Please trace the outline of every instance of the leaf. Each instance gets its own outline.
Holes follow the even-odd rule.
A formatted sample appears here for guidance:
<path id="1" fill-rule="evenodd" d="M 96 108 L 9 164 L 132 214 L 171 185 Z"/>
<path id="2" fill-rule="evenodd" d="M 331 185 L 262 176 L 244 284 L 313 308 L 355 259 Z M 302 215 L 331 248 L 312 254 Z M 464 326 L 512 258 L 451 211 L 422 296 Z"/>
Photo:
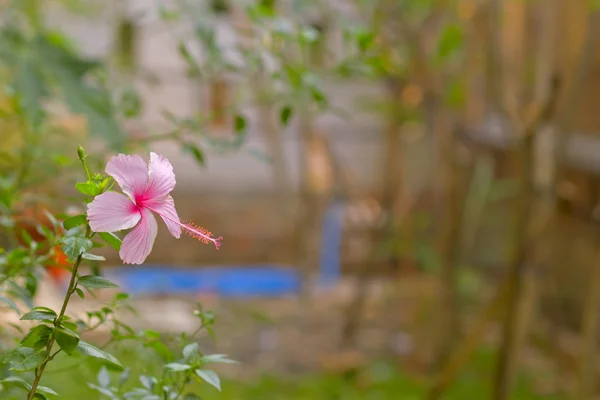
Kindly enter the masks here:
<path id="1" fill-rule="evenodd" d="M 128 299 L 130 297 L 128 293 L 126 293 L 120 292 L 115 295 L 115 301 L 124 301 Z"/>
<path id="2" fill-rule="evenodd" d="M 111 399 L 117 399 L 113 393 L 109 389 L 105 388 L 99 386 L 94 384 L 88 383 L 88 386 L 93 389 L 105 395 Z"/>
<path id="3" fill-rule="evenodd" d="M 188 65 L 188 69 L 187 73 L 189 77 L 196 77 L 200 75 L 200 69 L 196 61 L 189 51 L 186 45 L 182 39 L 177 45 L 177 49 L 179 53 L 183 58 Z"/>
<path id="4" fill-rule="evenodd" d="M 220 363 L 237 364 L 238 362 L 234 360 L 229 359 L 227 355 L 221 354 L 215 354 L 211 355 L 207 355 L 200 358 L 200 361 L 204 363 Z"/>
<path id="5" fill-rule="evenodd" d="M 32 348 L 37 349 L 41 348 L 45 346 L 49 338 L 52 333 L 52 329 L 45 325 L 38 325 L 40 326 L 33 327 L 23 339 L 21 340 L 20 345 L 23 347 L 28 347 Z"/>
<path id="6" fill-rule="evenodd" d="M 15 78 L 14 87 L 19 99 L 19 105 L 28 124 L 35 130 L 40 126 L 44 117 L 43 103 L 42 99 L 46 96 L 48 92 L 44 77 L 36 60 L 31 52 L 22 52 L 18 62 L 17 72 Z"/>
<path id="7" fill-rule="evenodd" d="M 101 360 L 106 363 L 107 366 L 122 371 L 124 368 L 120 362 L 112 355 L 99 349 L 92 345 L 80 340 L 76 350 L 81 353 Z"/>
<path id="8" fill-rule="evenodd" d="M 119 249 L 120 251 L 121 243 L 121 239 L 114 234 L 112 233 L 104 232 L 100 232 L 99 235 L 102 239 L 112 247 L 118 251 Z"/>
<path id="9" fill-rule="evenodd" d="M 152 390 L 155 384 L 156 384 L 156 380 L 153 378 L 148 376 L 142 375 L 139 378 L 139 379 L 143 386 L 149 390 Z"/>
<path id="10" fill-rule="evenodd" d="M 87 220 L 85 215 L 81 214 L 82 215 L 73 216 L 68 218 L 64 220 L 63 225 L 66 230 L 68 230 L 74 228 L 74 227 L 86 224 Z"/>
<path id="11" fill-rule="evenodd" d="M 57 392 L 50 388 L 45 386 L 38 386 L 36 390 L 36 394 L 38 393 L 42 393 L 47 396 L 51 398 L 58 399 L 62 399 L 64 398 L 57 393 Z"/>
<path id="12" fill-rule="evenodd" d="M 143 107 L 142 101 L 138 93 L 131 89 L 128 89 L 123 92 L 121 97 L 119 103 L 118 107 L 124 117 L 129 118 L 134 118 L 140 115 Z"/>
<path id="13" fill-rule="evenodd" d="M 442 32 L 437 46 L 437 56 L 438 60 L 443 61 L 446 59 L 462 47 L 464 40 L 464 34 L 462 29 L 460 25 L 455 24 L 451 24 L 446 26 Z"/>
<path id="14" fill-rule="evenodd" d="M 36 368 L 43 363 L 46 358 L 46 349 L 37 349 L 26 347 L 18 347 L 8 353 L 4 360 L 11 365 L 10 370 L 21 372 L 32 370 Z"/>
<path id="15" fill-rule="evenodd" d="M 235 117 L 234 124 L 234 129 L 236 134 L 239 134 L 244 133 L 247 124 L 246 119 L 243 115 L 239 114 L 238 113 Z"/>
<path id="16" fill-rule="evenodd" d="M 91 182 L 79 182 L 75 184 L 76 189 L 81 193 L 86 195 L 93 196 L 100 195 L 101 191 L 100 187 L 95 183 Z"/>
<path id="17" fill-rule="evenodd" d="M 77 287 L 76 286 L 75 291 L 80 298 L 83 299 L 84 299 L 85 295 L 82 289 L 81 289 Z"/>
<path id="18" fill-rule="evenodd" d="M 218 376 L 214 371 L 210 370 L 195 370 L 196 374 L 206 382 L 218 389 L 220 391 L 221 391 L 220 382 L 220 380 Z"/>
<path id="19" fill-rule="evenodd" d="M 59 346 L 66 354 L 70 355 L 74 352 L 78 345 L 80 339 L 76 333 L 68 329 L 58 327 L 54 329 L 54 335 Z"/>
<path id="20" fill-rule="evenodd" d="M 184 143 L 183 146 L 183 150 L 191 154 L 200 166 L 204 166 L 205 165 L 205 161 L 203 153 L 197 146 L 189 143 Z"/>
<path id="21" fill-rule="evenodd" d="M 121 138 L 123 133 L 115 118 L 114 107 L 109 90 L 95 86 L 84 77 L 101 64 L 79 58 L 74 52 L 50 42 L 45 37 L 40 37 L 38 41 L 39 56 L 43 59 L 48 73 L 52 75 L 53 80 L 57 80 L 57 87 L 61 89 L 62 96 L 73 113 L 84 114 L 87 118 L 89 128 L 92 134 L 100 136 L 112 143 Z"/>
<path id="22" fill-rule="evenodd" d="M 119 379 L 119 386 L 123 386 L 128 380 L 130 376 L 130 368 L 127 368 L 120 374 Z"/>
<path id="23" fill-rule="evenodd" d="M 288 104 L 281 109 L 280 114 L 280 119 L 283 126 L 287 126 L 292 115 L 292 109 Z"/>
<path id="24" fill-rule="evenodd" d="M 101 387 L 106 388 L 111 384 L 110 376 L 105 366 L 102 366 L 97 376 L 97 380 Z"/>
<path id="25" fill-rule="evenodd" d="M 20 320 L 54 320 L 57 316 L 56 312 L 49 308 L 45 307 L 35 307 L 21 317 Z"/>
<path id="26" fill-rule="evenodd" d="M 13 300 L 9 298 L 4 296 L 0 296 L 0 302 L 6 303 L 8 306 L 18 314 L 20 313 L 20 312 L 16 304 Z"/>
<path id="27" fill-rule="evenodd" d="M 87 260 L 94 261 L 104 261 L 106 260 L 105 257 L 85 252 L 85 253 L 82 254 L 82 258 Z"/>
<path id="28" fill-rule="evenodd" d="M 170 363 L 164 365 L 164 368 L 172 372 L 178 372 L 188 370 L 192 368 L 190 365 L 178 363 Z"/>
<path id="29" fill-rule="evenodd" d="M 0 381 L 0 383 L 18 387 L 24 390 L 29 392 L 31 390 L 32 386 L 21 378 L 14 376 L 10 376 Z"/>
<path id="30" fill-rule="evenodd" d="M 119 287 L 117 285 L 107 279 L 99 276 L 91 275 L 87 275 L 79 278 L 77 284 L 89 289 L 113 288 Z"/>
<path id="31" fill-rule="evenodd" d="M 67 236 L 62 238 L 57 242 L 63 244 L 62 249 L 69 259 L 74 260 L 88 250 L 92 248 L 93 243 L 90 239 L 82 237 L 74 236 Z"/>
<path id="32" fill-rule="evenodd" d="M 173 358 L 171 352 L 171 350 L 163 343 L 159 341 L 152 341 L 145 346 L 150 347 L 153 349 L 161 356 L 166 360 L 169 360 Z"/>
<path id="33" fill-rule="evenodd" d="M 182 352 L 185 360 L 189 360 L 198 355 L 199 351 L 199 347 L 197 342 L 196 344 L 195 342 L 185 346 Z"/>

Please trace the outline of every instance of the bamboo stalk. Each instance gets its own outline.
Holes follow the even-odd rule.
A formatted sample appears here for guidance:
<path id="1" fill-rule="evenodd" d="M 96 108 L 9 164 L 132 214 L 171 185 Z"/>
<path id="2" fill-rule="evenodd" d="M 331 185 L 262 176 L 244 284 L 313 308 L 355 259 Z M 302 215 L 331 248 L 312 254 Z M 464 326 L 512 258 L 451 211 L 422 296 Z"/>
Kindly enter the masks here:
<path id="1" fill-rule="evenodd" d="M 533 276 L 528 271 L 534 263 L 531 229 L 533 209 L 535 198 L 535 185 L 534 181 L 535 165 L 534 151 L 535 147 L 535 136 L 543 125 L 553 117 L 558 95 L 558 81 L 554 81 L 546 104 L 525 128 L 520 147 L 516 155 L 519 168 L 519 192 L 516 200 L 515 211 L 515 221 L 512 233 L 512 253 L 507 278 L 509 288 L 508 303 L 505 313 L 499 358 L 495 376 L 493 396 L 493 400 L 506 400 L 510 394 L 515 371 L 520 342 L 525 329 L 521 324 L 524 320 L 519 318 L 521 303 L 528 288 L 534 289 L 533 283 L 527 282 L 528 277 Z"/>

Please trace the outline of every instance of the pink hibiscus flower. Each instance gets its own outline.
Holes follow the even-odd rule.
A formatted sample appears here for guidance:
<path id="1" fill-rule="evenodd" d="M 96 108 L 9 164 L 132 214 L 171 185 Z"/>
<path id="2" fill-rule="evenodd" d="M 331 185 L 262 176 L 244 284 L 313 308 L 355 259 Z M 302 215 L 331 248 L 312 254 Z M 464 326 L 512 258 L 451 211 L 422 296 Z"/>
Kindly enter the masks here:
<path id="1" fill-rule="evenodd" d="M 151 152 L 149 165 L 138 155 L 128 155 L 120 154 L 112 158 L 107 164 L 105 171 L 116 181 L 127 196 L 116 192 L 108 191 L 96 197 L 88 206 L 88 217 L 90 228 L 95 232 L 113 232 L 133 228 L 123 239 L 119 254 L 125 264 L 141 264 L 150 253 L 157 234 L 157 224 L 153 212 L 162 218 L 172 236 L 179 238 L 182 232 L 205 243 L 212 242 L 219 250 L 221 237 L 215 238 L 205 229 L 190 223 L 182 223 L 179 218 L 172 198 L 169 194 L 175 187 L 176 181 L 172 166 L 166 157 Z"/>

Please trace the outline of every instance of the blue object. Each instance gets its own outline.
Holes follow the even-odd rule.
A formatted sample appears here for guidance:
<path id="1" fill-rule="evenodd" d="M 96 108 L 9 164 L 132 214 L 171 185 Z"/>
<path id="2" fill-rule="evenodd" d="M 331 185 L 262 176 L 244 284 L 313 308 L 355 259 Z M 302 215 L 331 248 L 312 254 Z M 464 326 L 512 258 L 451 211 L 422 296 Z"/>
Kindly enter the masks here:
<path id="1" fill-rule="evenodd" d="M 327 210 L 324 217 L 320 258 L 320 269 L 319 284 L 326 286 L 333 286 L 339 281 L 341 266 L 340 254 L 343 230 L 344 205 L 340 203 L 335 203 Z"/>
<path id="2" fill-rule="evenodd" d="M 247 265 L 224 267 L 181 268 L 164 265 L 142 265 L 144 266 L 115 268 L 106 271 L 107 277 L 116 281 L 131 294 L 196 294 L 208 292 L 228 297 L 279 296 L 297 293 L 301 290 L 302 278 L 297 268 L 287 266 L 269 265 Z M 340 251 L 343 223 L 343 204 L 335 203 L 325 213 L 323 224 L 318 283 L 325 286 L 334 285 L 340 278 Z"/>
<path id="3" fill-rule="evenodd" d="M 108 270 L 106 274 L 108 278 L 116 281 L 128 291 L 133 294 L 158 294 L 163 293 L 196 294 L 203 292 L 208 292 L 230 297 L 265 296 L 279 296 L 298 292 L 301 285 L 301 277 L 295 268 L 265 265 L 229 267 L 176 268 L 168 266 L 158 266 L 146 265 L 138 267 L 127 267 Z"/>

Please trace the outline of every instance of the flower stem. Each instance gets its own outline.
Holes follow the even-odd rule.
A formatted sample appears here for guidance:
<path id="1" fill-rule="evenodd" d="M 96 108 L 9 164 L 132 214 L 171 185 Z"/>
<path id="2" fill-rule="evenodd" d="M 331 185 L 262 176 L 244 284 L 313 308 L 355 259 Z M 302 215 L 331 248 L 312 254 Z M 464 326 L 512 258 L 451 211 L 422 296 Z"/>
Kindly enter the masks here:
<path id="1" fill-rule="evenodd" d="M 58 316 L 54 321 L 55 328 L 56 327 L 60 326 L 61 321 L 66 311 L 70 298 L 75 291 L 77 274 L 78 268 L 81 262 L 83 253 L 77 257 L 77 258 L 74 264 L 68 289 L 64 298 L 61 310 Z M 52 348 L 55 342 L 55 338 L 53 334 L 46 345 L 47 349 L 47 356 L 45 360 L 36 371 L 35 378 L 32 384 L 32 388 L 28 394 L 27 400 L 33 400 L 35 393 L 47 364 L 51 361 L 58 352 L 58 351 L 52 354 Z"/>

